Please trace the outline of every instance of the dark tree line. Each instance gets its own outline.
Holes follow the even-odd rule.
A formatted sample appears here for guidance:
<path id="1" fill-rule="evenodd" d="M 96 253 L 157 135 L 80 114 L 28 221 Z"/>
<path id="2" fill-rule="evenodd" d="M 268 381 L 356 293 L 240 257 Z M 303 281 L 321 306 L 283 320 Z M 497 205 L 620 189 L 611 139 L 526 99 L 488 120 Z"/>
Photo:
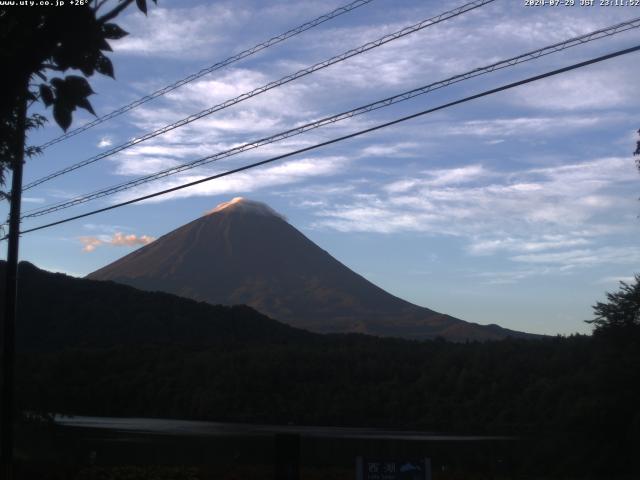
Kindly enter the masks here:
<path id="1" fill-rule="evenodd" d="M 553 468 L 574 472 L 583 471 L 622 472 L 634 469 L 633 459 L 640 444 L 640 413 L 637 402 L 640 391 L 640 326 L 636 323 L 624 325 L 624 334 L 611 334 L 620 330 L 617 323 L 596 326 L 596 335 L 475 343 L 452 343 L 439 339 L 421 342 L 359 335 L 316 335 L 284 326 L 247 307 L 217 307 L 165 294 L 145 292 L 109 282 L 96 282 L 43 272 L 23 263 L 21 273 L 25 286 L 19 307 L 25 320 L 19 332 L 19 402 L 24 410 L 94 415 L 163 417 L 242 422 L 391 427 L 474 434 L 503 434 L 535 439 L 531 449 Z"/>

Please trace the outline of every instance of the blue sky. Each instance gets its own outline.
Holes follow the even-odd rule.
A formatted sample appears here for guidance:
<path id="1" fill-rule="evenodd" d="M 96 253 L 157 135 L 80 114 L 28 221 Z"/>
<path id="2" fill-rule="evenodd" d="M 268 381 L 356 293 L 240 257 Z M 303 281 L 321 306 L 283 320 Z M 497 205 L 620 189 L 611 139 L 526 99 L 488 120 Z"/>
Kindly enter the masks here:
<path id="1" fill-rule="evenodd" d="M 451 108 L 350 141 L 131 206 L 23 236 L 20 257 L 48 269 L 83 276 L 238 195 L 265 202 L 286 216 L 294 226 L 349 267 L 389 291 L 412 302 L 467 320 L 540 333 L 588 332 L 592 305 L 640 269 L 638 175 L 632 154 L 637 139 L 640 65 L 637 53 Z M 37 208 L 178 164 L 518 54 L 638 16 L 638 7 L 525 7 L 522 1 L 500 1 L 391 43 L 264 94 L 25 192 L 23 210 Z M 99 115 L 348 2 L 332 1 L 162 1 L 145 16 L 132 9 L 118 22 L 132 34 L 112 44 L 116 79 L 94 77 L 92 102 Z M 463 3 L 401 0 L 378 0 L 227 68 L 204 77 L 127 114 L 52 147 L 26 165 L 25 183 L 135 137 Z M 639 43 L 638 30 L 632 31 L 461 83 L 401 104 L 170 177 L 121 194 L 24 223 L 27 228 L 175 185 L 312 144 L 506 83 Z M 62 133 L 52 122 L 29 139 L 37 145 Z M 74 127 L 91 118 L 82 112 L 74 118 Z"/>

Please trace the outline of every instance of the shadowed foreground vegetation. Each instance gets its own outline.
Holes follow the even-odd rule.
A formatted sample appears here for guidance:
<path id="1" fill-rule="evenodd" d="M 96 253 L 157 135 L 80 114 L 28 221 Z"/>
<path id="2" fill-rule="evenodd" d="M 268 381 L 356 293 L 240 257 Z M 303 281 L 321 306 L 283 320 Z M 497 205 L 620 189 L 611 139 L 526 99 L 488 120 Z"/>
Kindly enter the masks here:
<path id="1" fill-rule="evenodd" d="M 18 399 L 21 410 L 87 415 L 160 417 L 242 422 L 390 427 L 473 434 L 512 435 L 531 440 L 530 458 L 521 460 L 562 478 L 624 478 L 639 473 L 635 458 L 640 443 L 640 328 L 633 325 L 602 330 L 596 335 L 475 343 L 451 343 L 440 340 L 419 342 L 354 335 L 315 335 L 282 325 L 246 307 L 220 307 L 105 282 L 97 282 L 44 272 L 22 263 L 19 331 Z"/>

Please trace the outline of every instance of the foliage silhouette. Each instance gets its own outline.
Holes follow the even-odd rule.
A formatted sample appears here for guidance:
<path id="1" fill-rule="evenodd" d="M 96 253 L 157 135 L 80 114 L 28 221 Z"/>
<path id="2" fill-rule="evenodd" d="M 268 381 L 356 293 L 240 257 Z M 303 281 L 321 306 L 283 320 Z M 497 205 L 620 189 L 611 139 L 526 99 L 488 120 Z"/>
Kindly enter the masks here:
<path id="1" fill-rule="evenodd" d="M 40 100 L 46 107 L 52 107 L 53 117 L 57 124 L 65 130 L 71 125 L 73 112 L 80 107 L 96 115 L 87 97 L 94 93 L 85 77 L 91 77 L 95 72 L 114 77 L 114 67 L 105 53 L 112 50 L 108 40 L 116 40 L 128 34 L 112 21 L 135 0 L 124 0 L 102 15 L 98 11 L 110 2 L 106 0 L 96 1 L 68 7 L 7 6 L 0 8 L 0 42 L 2 53 L 0 63 L 3 73 L 0 78 L 0 184 L 4 184 L 6 169 L 14 165 L 23 146 L 18 144 L 22 127 L 18 119 L 18 113 L 25 98 L 31 104 Z M 45 117 L 36 114 L 27 118 L 26 131 L 43 125 Z M 52 73 L 63 73 L 69 70 L 77 70 L 84 75 L 69 75 L 61 77 L 51 77 Z M 137 7 L 146 14 L 146 0 L 136 0 Z M 25 150 L 28 156 L 39 152 L 35 146 Z"/>
<path id="2" fill-rule="evenodd" d="M 606 294 L 608 301 L 607 303 L 599 302 L 593 307 L 595 319 L 586 322 L 593 324 L 595 333 L 602 333 L 608 330 L 615 329 L 625 329 L 640 328 L 640 275 L 635 275 L 635 283 L 627 283 L 621 280 L 619 291 Z"/>

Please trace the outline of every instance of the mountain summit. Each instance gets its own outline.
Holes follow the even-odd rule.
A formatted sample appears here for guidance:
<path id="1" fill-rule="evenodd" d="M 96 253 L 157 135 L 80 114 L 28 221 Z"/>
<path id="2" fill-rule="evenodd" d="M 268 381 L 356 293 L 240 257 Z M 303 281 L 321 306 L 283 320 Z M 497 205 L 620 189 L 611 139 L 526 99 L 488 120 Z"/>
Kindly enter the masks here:
<path id="1" fill-rule="evenodd" d="M 229 213 L 232 211 L 241 214 L 246 213 L 257 215 L 276 216 L 286 221 L 285 217 L 284 217 L 267 205 L 261 202 L 252 201 L 241 197 L 236 197 L 231 200 L 220 204 L 211 210 L 205 213 L 205 215 L 210 215 L 227 210 L 225 213 Z"/>
<path id="2" fill-rule="evenodd" d="M 237 197 L 216 207 L 201 217 L 161 237 L 152 243 L 90 274 L 88 278 L 99 280 L 110 280 L 151 291 L 162 291 L 214 304 L 246 304 L 276 319 L 297 327 L 320 333 L 353 332 L 421 339 L 439 336 L 453 340 L 483 340 L 526 335 L 493 325 L 485 326 L 467 322 L 410 303 L 390 294 L 351 270 L 311 241 L 266 204 Z"/>

